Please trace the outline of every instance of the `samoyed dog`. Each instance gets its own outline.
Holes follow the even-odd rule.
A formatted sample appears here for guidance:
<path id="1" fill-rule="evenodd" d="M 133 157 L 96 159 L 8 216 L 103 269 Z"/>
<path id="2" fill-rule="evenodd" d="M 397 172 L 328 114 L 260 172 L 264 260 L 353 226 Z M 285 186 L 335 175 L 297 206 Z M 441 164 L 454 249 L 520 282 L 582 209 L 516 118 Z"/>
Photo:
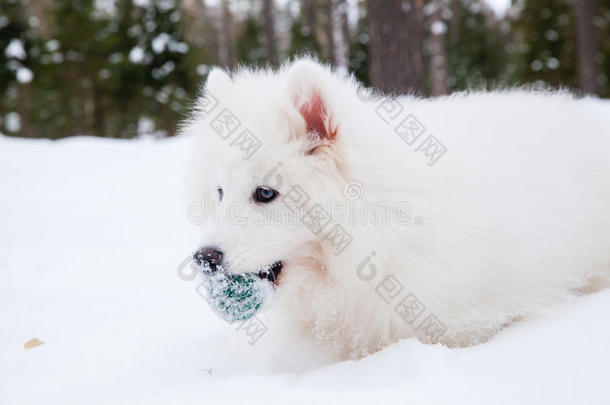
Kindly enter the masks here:
<path id="1" fill-rule="evenodd" d="M 610 285 L 610 124 L 603 115 L 566 93 L 524 90 L 457 94 L 433 99 L 382 97 L 311 59 L 300 59 L 275 71 L 241 69 L 232 73 L 213 69 L 191 116 L 181 130 L 197 140 L 190 172 L 193 197 L 209 196 L 211 216 L 201 227 L 199 255 L 213 271 L 217 266 L 230 274 L 253 274 L 268 280 L 276 295 L 263 310 L 285 320 L 292 330 L 341 358 L 360 358 L 403 338 L 416 338 L 424 342 L 461 346 L 483 342 L 511 322 L 533 316 L 573 296 L 602 289 Z"/>

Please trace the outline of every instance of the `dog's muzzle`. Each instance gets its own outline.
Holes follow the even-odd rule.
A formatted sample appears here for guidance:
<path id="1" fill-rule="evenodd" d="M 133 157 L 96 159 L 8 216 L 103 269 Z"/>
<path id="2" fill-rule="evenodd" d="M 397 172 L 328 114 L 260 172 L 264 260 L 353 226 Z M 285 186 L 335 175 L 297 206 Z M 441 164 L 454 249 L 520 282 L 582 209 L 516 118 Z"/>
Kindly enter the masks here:
<path id="1" fill-rule="evenodd" d="M 258 273 L 258 277 L 262 279 L 266 279 L 273 283 L 276 283 L 281 272 L 283 265 L 282 261 L 277 261 L 271 265 L 266 269 L 260 270 Z"/>

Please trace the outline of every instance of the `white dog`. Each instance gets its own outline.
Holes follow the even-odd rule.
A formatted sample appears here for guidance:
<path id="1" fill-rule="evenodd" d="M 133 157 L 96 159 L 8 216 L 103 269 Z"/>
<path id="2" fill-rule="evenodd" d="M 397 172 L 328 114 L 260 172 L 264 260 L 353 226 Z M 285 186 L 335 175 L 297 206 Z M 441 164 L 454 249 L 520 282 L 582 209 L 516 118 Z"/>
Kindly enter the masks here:
<path id="1" fill-rule="evenodd" d="M 482 342 L 513 320 L 530 316 L 573 295 L 607 287 L 610 281 L 610 129 L 607 121 L 568 94 L 519 90 L 499 92 L 462 94 L 433 99 L 403 98 L 395 100 L 368 94 L 355 80 L 343 77 L 307 58 L 282 67 L 278 72 L 241 70 L 231 75 L 216 68 L 210 74 L 203 94 L 182 131 L 198 139 L 192 171 L 194 196 L 210 195 L 214 217 L 204 225 L 202 248 L 212 267 L 220 263 L 228 273 L 257 273 L 276 284 L 277 297 L 266 311 L 281 314 L 304 334 L 343 358 L 358 358 L 378 350 L 399 339 L 412 337 L 455 347 Z"/>

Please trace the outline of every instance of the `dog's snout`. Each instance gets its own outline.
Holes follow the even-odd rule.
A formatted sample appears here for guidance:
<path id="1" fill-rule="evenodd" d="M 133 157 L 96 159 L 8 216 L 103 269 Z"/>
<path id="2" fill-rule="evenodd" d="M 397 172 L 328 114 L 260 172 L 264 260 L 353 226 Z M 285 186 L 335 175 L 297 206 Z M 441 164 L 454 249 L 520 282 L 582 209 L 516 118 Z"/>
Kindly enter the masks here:
<path id="1" fill-rule="evenodd" d="M 223 255 L 221 251 L 211 247 L 205 247 L 200 249 L 195 253 L 193 258 L 198 265 L 203 266 L 209 267 L 210 271 L 215 271 L 217 266 L 219 266 L 222 262 Z"/>

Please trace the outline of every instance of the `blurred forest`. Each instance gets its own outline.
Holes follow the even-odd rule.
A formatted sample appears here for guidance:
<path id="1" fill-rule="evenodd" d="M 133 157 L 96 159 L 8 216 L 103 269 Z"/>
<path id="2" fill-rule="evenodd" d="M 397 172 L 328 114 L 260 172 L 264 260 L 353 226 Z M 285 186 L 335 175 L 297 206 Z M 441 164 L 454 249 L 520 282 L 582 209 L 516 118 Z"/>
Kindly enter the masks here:
<path id="1" fill-rule="evenodd" d="M 514 0 L 506 12 L 499 16 L 482 0 L 74 0 L 0 0 L 0 132 L 14 136 L 56 138 L 82 134 L 121 138 L 150 134 L 160 137 L 172 135 L 213 64 L 231 68 L 240 65 L 274 66 L 292 56 L 309 52 L 343 72 L 352 73 L 364 83 L 394 94 L 410 92 L 425 96 L 436 96 L 470 88 L 492 88 L 525 84 L 568 88 L 580 93 L 610 97 L 610 0 Z"/>

